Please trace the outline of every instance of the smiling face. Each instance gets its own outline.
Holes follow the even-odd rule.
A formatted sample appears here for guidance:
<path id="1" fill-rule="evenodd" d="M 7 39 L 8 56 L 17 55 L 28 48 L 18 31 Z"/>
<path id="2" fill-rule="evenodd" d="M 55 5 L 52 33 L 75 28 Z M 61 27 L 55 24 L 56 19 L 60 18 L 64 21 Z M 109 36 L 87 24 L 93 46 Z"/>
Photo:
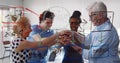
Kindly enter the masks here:
<path id="1" fill-rule="evenodd" d="M 16 22 L 16 25 L 14 25 L 13 30 L 15 34 L 17 34 L 18 37 L 24 38 L 28 37 L 29 33 L 33 30 L 31 30 L 31 26 L 29 21 L 27 17 L 21 17 L 19 21 Z"/>
<path id="2" fill-rule="evenodd" d="M 92 22 L 94 26 L 99 26 L 101 23 L 101 18 L 102 20 L 100 12 L 89 12 L 90 21 Z"/>
<path id="3" fill-rule="evenodd" d="M 41 22 L 41 24 L 40 25 L 43 30 L 47 30 L 51 28 L 53 21 L 53 19 L 47 18 L 46 19 L 46 20 Z"/>
<path id="4" fill-rule="evenodd" d="M 31 26 L 29 24 L 27 27 L 22 30 L 22 38 L 25 38 L 29 36 L 29 34 L 32 30 L 31 31 Z"/>
<path id="5" fill-rule="evenodd" d="M 80 24 L 78 20 L 78 18 L 71 18 L 70 21 L 70 27 L 72 31 L 77 31 L 79 26 L 80 26 Z"/>
<path id="6" fill-rule="evenodd" d="M 89 6 L 88 10 L 89 14 L 90 20 L 93 24 L 94 26 L 98 26 L 105 22 L 104 20 L 108 19 L 107 18 L 107 9 L 106 5 L 102 2 L 101 1 L 97 1 L 92 4 L 90 5 Z"/>
<path id="7" fill-rule="evenodd" d="M 51 28 L 54 17 L 54 13 L 50 11 L 46 10 L 48 11 L 44 11 L 41 15 L 40 13 L 39 20 L 39 21 L 41 29 L 45 31 L 46 30 L 50 29 Z"/>

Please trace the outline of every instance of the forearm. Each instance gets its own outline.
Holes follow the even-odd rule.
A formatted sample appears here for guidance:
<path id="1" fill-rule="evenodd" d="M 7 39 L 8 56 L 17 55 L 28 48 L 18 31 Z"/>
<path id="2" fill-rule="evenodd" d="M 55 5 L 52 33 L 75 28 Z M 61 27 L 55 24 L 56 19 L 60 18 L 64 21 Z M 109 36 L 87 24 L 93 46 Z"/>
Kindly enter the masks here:
<path id="1" fill-rule="evenodd" d="M 79 43 L 83 44 L 85 41 L 85 36 L 82 34 L 75 32 L 74 35 L 74 40 Z"/>
<path id="2" fill-rule="evenodd" d="M 56 41 L 52 41 L 54 42 L 50 42 L 46 45 L 49 47 L 50 47 L 55 44 L 56 44 Z"/>
<path id="3" fill-rule="evenodd" d="M 74 45 L 71 47 L 75 49 L 74 50 L 81 54 L 82 52 L 82 48 L 80 46 Z"/>
<path id="4" fill-rule="evenodd" d="M 36 45 L 37 46 L 51 46 L 56 43 L 55 40 L 57 36 L 57 34 L 55 34 L 51 36 L 40 41 L 37 41 L 37 42 L 35 40 L 34 44 L 36 42 L 35 46 Z"/>

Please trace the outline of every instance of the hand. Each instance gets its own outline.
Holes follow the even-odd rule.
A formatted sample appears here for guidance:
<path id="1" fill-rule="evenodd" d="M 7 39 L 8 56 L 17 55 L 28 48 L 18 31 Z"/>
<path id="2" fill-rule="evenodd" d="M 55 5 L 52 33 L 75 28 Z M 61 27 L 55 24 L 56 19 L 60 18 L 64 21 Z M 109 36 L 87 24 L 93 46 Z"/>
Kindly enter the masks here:
<path id="1" fill-rule="evenodd" d="M 61 34 L 58 38 L 60 43 L 64 45 L 70 44 L 71 42 L 71 35 L 64 33 L 65 34 Z"/>

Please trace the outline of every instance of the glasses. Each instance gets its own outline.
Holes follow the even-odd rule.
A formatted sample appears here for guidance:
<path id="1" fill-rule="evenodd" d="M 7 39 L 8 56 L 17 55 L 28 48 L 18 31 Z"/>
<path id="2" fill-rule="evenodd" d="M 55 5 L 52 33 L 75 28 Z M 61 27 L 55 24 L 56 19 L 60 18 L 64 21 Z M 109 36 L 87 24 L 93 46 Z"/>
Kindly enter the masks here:
<path id="1" fill-rule="evenodd" d="M 90 17 L 91 20 L 93 16 L 98 15 L 96 14 L 92 14 L 88 16 Z"/>

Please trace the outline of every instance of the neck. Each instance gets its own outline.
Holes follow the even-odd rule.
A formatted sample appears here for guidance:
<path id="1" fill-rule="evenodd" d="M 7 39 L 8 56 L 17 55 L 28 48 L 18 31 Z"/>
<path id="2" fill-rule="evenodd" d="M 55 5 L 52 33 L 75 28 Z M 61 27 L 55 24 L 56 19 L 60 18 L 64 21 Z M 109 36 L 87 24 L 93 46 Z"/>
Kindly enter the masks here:
<path id="1" fill-rule="evenodd" d="M 39 25 L 40 28 L 44 31 L 48 30 L 47 29 L 47 28 L 44 27 L 46 26 Z"/>
<path id="2" fill-rule="evenodd" d="M 98 25 L 96 26 L 98 26 L 104 23 L 109 19 L 107 18 L 103 18 L 98 21 Z"/>
<path id="3" fill-rule="evenodd" d="M 105 18 L 101 19 L 101 24 L 105 23 L 108 19 L 109 18 Z"/>

